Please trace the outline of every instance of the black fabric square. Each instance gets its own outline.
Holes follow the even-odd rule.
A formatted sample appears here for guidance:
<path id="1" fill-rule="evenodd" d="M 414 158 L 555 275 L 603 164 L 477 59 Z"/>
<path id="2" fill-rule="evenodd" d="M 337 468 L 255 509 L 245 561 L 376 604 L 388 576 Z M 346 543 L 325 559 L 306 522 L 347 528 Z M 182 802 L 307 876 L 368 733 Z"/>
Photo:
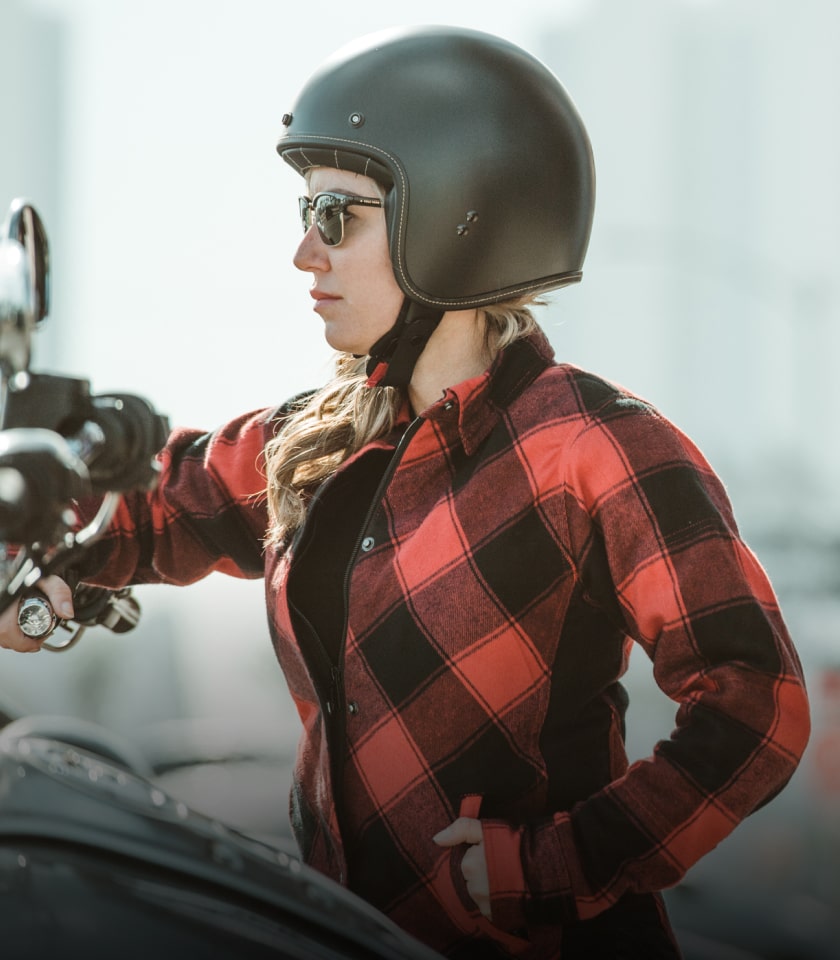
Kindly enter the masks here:
<path id="1" fill-rule="evenodd" d="M 618 394 L 615 386 L 602 379 L 582 371 L 575 379 L 575 383 L 583 409 L 588 412 L 596 412 L 608 402 L 615 399 Z"/>
<path id="2" fill-rule="evenodd" d="M 712 529 L 721 529 L 723 524 L 718 511 L 700 482 L 696 471 L 687 465 L 678 464 L 668 467 L 664 467 L 639 478 L 639 484 L 665 544 L 672 548 Z"/>
<path id="3" fill-rule="evenodd" d="M 415 890 L 421 882 L 416 869 L 401 855 L 399 847 L 383 819 L 369 821 L 359 841 L 347 848 L 349 881 L 350 889 L 365 900 L 387 910 Z"/>
<path id="4" fill-rule="evenodd" d="M 783 670 L 771 625 L 752 597 L 737 603 L 692 618 L 691 627 L 698 650 L 709 662 L 716 662 L 738 660 L 769 674 L 780 674 Z"/>
<path id="5" fill-rule="evenodd" d="M 496 532 L 494 536 L 475 551 L 474 562 L 486 585 L 512 619 L 518 618 L 538 599 L 546 594 L 556 583 L 567 575 L 570 568 L 566 557 L 534 511 L 528 511 L 509 526 Z"/>
<path id="6" fill-rule="evenodd" d="M 736 722 L 722 713 L 701 704 L 694 704 L 691 708 L 691 723 L 675 732 L 671 740 L 663 742 L 659 748 L 663 754 L 706 794 L 715 794 L 728 784 L 746 762 L 762 745 L 763 738 L 744 725 Z M 710 744 L 714 744 L 716 749 L 710 749 Z"/>
<path id="7" fill-rule="evenodd" d="M 606 890 L 613 880 L 617 865 L 635 861 L 648 855 L 660 843 L 660 838 L 651 836 L 633 821 L 632 817 L 607 794 L 596 794 L 577 810 L 573 825 L 586 851 L 586 877 L 593 890 Z"/>
<path id="8" fill-rule="evenodd" d="M 464 743 L 461 749 L 451 755 L 446 762 L 436 765 L 433 772 L 436 780 L 457 812 L 460 800 L 466 795 L 475 794 L 482 796 L 480 816 L 484 818 L 510 818 L 511 811 L 538 781 L 538 774 L 533 765 L 514 752 L 509 741 L 500 728 L 489 720 L 475 736 Z"/>
<path id="9" fill-rule="evenodd" d="M 416 690 L 430 677 L 444 666 L 444 661 L 414 620 L 408 608 L 401 603 L 361 641 L 361 651 L 371 673 L 393 704 L 397 707 L 415 694 Z"/>

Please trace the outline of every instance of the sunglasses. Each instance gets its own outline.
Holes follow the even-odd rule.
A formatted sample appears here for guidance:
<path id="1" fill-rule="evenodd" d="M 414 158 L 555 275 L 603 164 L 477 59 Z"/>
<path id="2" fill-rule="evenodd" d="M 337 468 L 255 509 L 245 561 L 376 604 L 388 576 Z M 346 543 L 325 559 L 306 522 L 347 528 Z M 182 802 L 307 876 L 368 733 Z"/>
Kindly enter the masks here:
<path id="1" fill-rule="evenodd" d="M 304 196 L 299 198 L 300 215 L 304 233 L 311 227 L 313 216 L 320 236 L 324 243 L 330 246 L 338 246 L 344 240 L 345 213 L 349 206 L 383 207 L 382 200 L 330 192 L 321 192 L 311 198 Z"/>

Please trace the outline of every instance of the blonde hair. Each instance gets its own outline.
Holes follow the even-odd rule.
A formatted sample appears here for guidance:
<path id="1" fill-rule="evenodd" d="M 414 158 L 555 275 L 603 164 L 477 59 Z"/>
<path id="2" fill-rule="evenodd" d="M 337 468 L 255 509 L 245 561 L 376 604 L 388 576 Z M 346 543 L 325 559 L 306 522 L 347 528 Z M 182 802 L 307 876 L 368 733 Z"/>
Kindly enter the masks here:
<path id="1" fill-rule="evenodd" d="M 394 426 L 405 401 L 405 391 L 395 387 L 368 387 L 365 370 L 367 359 L 343 353 L 337 355 L 334 378 L 316 392 L 294 403 L 277 435 L 265 447 L 265 463 L 269 517 L 268 544 L 281 544 L 303 524 L 308 503 L 317 487 L 335 472 L 344 461 L 367 444 L 389 433 Z M 538 327 L 529 306 L 537 302 L 533 296 L 483 307 L 485 348 L 491 359 L 517 339 L 531 335 Z"/>

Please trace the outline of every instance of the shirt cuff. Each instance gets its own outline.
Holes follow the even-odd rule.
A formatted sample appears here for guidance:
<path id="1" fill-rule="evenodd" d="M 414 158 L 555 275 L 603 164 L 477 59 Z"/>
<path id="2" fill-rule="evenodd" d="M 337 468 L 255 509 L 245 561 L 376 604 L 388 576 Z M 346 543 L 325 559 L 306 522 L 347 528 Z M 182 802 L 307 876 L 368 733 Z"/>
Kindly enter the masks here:
<path id="1" fill-rule="evenodd" d="M 526 921 L 524 909 L 526 890 L 521 853 L 522 829 L 514 827 L 504 821 L 482 820 L 484 848 L 489 884 L 491 907 L 491 917 L 493 924 L 502 930 L 509 932 L 520 930 L 525 927 Z"/>

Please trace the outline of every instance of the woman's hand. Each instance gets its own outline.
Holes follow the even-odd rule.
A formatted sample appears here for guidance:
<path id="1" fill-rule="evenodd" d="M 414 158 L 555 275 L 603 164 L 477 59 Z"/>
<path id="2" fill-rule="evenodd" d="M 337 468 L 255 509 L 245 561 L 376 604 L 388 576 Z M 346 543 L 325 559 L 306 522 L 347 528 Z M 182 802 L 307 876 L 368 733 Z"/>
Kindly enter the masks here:
<path id="1" fill-rule="evenodd" d="M 461 868 L 466 884 L 468 892 L 484 916 L 491 919 L 489 880 L 484 848 L 482 827 L 480 820 L 464 817 L 460 817 L 432 838 L 440 846 L 451 847 L 464 843 L 471 845 L 462 858 Z"/>
<path id="2" fill-rule="evenodd" d="M 42 641 L 28 637 L 21 631 L 17 621 L 18 611 L 18 602 L 13 602 L 0 616 L 0 647 L 21 652 L 39 652 Z M 66 619 L 73 616 L 72 591 L 66 582 L 56 576 L 50 576 L 38 581 L 36 586 L 46 597 L 59 617 Z"/>

